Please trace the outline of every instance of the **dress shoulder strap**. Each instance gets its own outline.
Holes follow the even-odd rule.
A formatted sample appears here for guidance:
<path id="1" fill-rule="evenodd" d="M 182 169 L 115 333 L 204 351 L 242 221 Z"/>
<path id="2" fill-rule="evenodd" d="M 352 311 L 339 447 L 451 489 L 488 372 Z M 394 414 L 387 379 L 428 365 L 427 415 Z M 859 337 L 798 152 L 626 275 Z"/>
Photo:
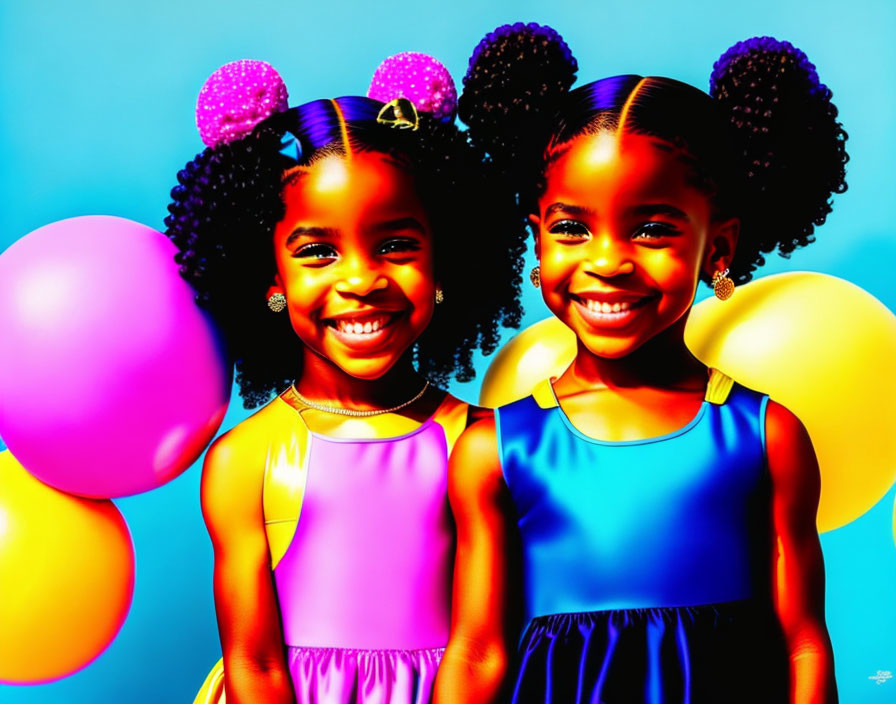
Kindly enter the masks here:
<path id="1" fill-rule="evenodd" d="M 294 406 L 286 393 L 279 397 L 286 402 L 284 424 L 282 432 L 272 432 L 267 452 L 263 488 L 263 511 L 272 569 L 277 565 L 285 553 L 295 533 L 302 505 L 306 486 L 311 435 L 303 420 L 295 417 L 298 410 Z"/>
<path id="2" fill-rule="evenodd" d="M 725 403 L 733 387 L 734 383 L 733 379 L 717 369 L 711 368 L 710 375 L 705 396 L 705 400 L 716 405 L 721 405 Z"/>
<path id="3" fill-rule="evenodd" d="M 544 379 L 535 386 L 532 391 L 532 396 L 539 407 L 543 409 L 553 408 L 559 406 L 551 385 L 551 379 Z"/>

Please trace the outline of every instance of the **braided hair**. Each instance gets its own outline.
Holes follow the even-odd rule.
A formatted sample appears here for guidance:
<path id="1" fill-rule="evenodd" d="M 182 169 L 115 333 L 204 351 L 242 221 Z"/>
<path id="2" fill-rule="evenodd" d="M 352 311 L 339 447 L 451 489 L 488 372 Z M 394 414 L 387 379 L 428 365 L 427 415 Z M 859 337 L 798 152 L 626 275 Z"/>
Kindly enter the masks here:
<path id="1" fill-rule="evenodd" d="M 545 170 L 579 135 L 621 130 L 653 136 L 679 147 L 690 162 L 694 183 L 711 197 L 716 217 L 738 217 L 742 226 L 729 276 L 740 284 L 748 281 L 767 253 L 777 250 L 783 257 L 814 241 L 814 232 L 831 210 L 830 195 L 845 192 L 846 139 L 830 89 L 819 81 L 816 71 L 803 52 L 788 43 L 761 36 L 732 46 L 714 65 L 708 94 L 690 85 L 669 78 L 628 75 L 605 78 L 571 90 L 578 66 L 566 43 L 552 28 L 520 23 L 500 27 L 483 38 L 472 55 L 459 102 L 459 118 L 468 125 L 472 142 L 489 153 L 504 173 L 522 211 L 535 213 L 537 197 L 543 192 Z"/>

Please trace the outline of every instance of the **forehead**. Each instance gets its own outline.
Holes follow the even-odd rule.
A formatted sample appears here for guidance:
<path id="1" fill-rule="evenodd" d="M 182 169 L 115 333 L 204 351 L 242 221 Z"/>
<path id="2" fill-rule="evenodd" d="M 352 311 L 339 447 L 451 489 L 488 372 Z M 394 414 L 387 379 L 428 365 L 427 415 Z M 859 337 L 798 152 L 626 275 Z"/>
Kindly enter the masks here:
<path id="1" fill-rule="evenodd" d="M 422 212 L 422 207 L 411 175 L 407 169 L 387 155 L 377 152 L 355 152 L 351 157 L 335 154 L 324 158 L 307 167 L 300 167 L 296 175 L 292 176 L 284 187 L 283 198 L 287 209 L 283 221 L 314 220 L 339 221 L 390 214 L 398 211 Z"/>
<path id="2" fill-rule="evenodd" d="M 638 202 L 679 202 L 707 199 L 694 185 L 691 170 L 681 150 L 666 142 L 649 136 L 632 133 L 617 133 L 601 131 L 595 134 L 582 135 L 574 139 L 557 160 L 550 164 L 546 172 L 546 188 L 541 200 L 542 204 L 556 202 L 587 204 L 596 209 L 610 209 L 616 205 Z"/>

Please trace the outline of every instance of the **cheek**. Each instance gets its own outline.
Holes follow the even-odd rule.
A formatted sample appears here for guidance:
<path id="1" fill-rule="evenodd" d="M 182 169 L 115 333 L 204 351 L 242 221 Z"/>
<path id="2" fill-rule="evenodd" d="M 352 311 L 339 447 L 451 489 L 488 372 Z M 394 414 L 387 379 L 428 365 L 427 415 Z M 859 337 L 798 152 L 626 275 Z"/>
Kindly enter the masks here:
<path id="1" fill-rule="evenodd" d="M 541 250 L 541 257 L 539 261 L 542 283 L 547 282 L 548 286 L 555 281 L 560 281 L 571 275 L 579 264 L 582 258 L 582 253 L 578 247 L 572 246 L 563 246 L 545 243 Z"/>
<path id="2" fill-rule="evenodd" d="M 645 270 L 658 288 L 662 291 L 661 307 L 673 307 L 677 309 L 691 304 L 698 280 L 699 269 L 696 256 L 689 253 L 677 252 L 668 250 L 654 250 L 642 259 Z"/>
<path id="3" fill-rule="evenodd" d="M 435 289 L 435 282 L 432 272 L 426 267 L 404 267 L 393 276 L 393 280 L 397 283 L 403 294 L 413 305 L 415 314 L 425 313 L 434 305 Z"/>
<path id="4" fill-rule="evenodd" d="M 320 270 L 308 269 L 310 270 L 295 270 L 288 272 L 285 278 L 284 285 L 289 306 L 290 316 L 294 323 L 301 323 L 313 317 L 317 311 L 323 307 L 329 286 L 327 274 L 322 274 Z"/>
<path id="5" fill-rule="evenodd" d="M 678 288 L 688 283 L 694 272 L 695 267 L 691 257 L 670 247 L 669 249 L 646 250 L 641 258 L 644 266 L 654 278 L 663 283 L 669 288 Z"/>
<path id="6" fill-rule="evenodd" d="M 567 320 L 568 308 L 567 292 L 571 286 L 582 259 L 582 254 L 580 249 L 573 246 L 559 246 L 544 241 L 539 262 L 541 295 L 549 310 L 562 320 Z"/>
<path id="7" fill-rule="evenodd" d="M 391 266 L 386 272 L 387 276 L 395 282 L 407 298 L 412 301 L 417 301 L 434 295 L 436 284 L 432 251 L 425 247 L 414 260 L 405 264 Z"/>
<path id="8" fill-rule="evenodd" d="M 400 289 L 404 298 L 409 302 L 411 310 L 409 321 L 410 325 L 409 332 L 414 339 L 420 336 L 430 323 L 435 311 L 435 283 L 433 274 L 428 267 L 410 267 L 406 266 L 392 276 L 392 280 Z"/>

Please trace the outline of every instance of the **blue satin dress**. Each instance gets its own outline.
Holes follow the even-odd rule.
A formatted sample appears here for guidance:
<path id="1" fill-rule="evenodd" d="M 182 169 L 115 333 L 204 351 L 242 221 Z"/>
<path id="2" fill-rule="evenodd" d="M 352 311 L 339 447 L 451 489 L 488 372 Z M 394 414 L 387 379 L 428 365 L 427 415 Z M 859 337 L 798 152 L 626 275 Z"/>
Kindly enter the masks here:
<path id="1" fill-rule="evenodd" d="M 787 659 L 771 603 L 769 481 L 765 460 L 765 410 L 768 397 L 747 389 L 714 370 L 706 398 L 696 416 L 681 429 L 656 438 L 619 442 L 599 441 L 580 432 L 561 409 L 547 381 L 531 396 L 498 409 L 496 418 L 503 473 L 517 512 L 522 548 L 526 628 L 520 643 L 512 701 L 516 704 L 682 704 L 787 701 Z"/>

